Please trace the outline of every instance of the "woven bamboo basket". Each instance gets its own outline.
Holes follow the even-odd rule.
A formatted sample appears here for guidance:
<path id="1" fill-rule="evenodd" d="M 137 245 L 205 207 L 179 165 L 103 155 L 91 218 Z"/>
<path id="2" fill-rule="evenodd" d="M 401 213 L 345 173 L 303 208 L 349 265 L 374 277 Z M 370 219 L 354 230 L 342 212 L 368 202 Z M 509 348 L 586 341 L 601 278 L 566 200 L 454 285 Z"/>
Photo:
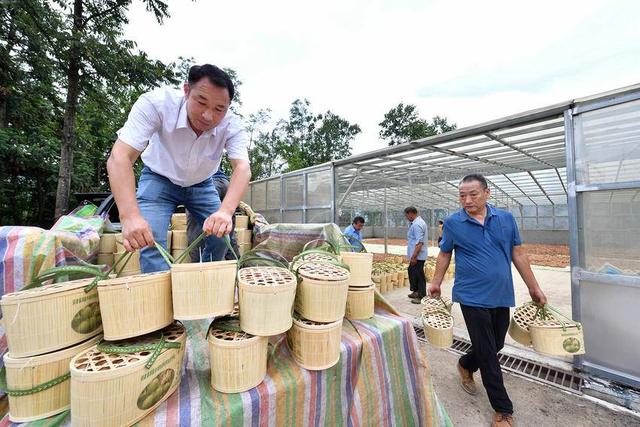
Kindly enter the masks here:
<path id="1" fill-rule="evenodd" d="M 178 251 L 182 252 L 184 249 L 188 247 L 188 241 L 187 234 L 186 230 L 172 230 L 172 242 L 170 247 L 172 251 Z"/>
<path id="2" fill-rule="evenodd" d="M 235 218 L 235 226 L 236 230 L 241 229 L 248 229 L 249 223 L 249 217 L 246 215 L 236 215 Z"/>
<path id="3" fill-rule="evenodd" d="M 342 320 L 328 323 L 313 322 L 307 319 L 298 319 L 294 318 L 292 327 L 287 333 L 287 342 L 293 356 L 298 365 L 308 370 L 322 370 L 327 369 L 337 364 L 340 358 L 340 350 L 342 327 Z"/>
<path id="4" fill-rule="evenodd" d="M 345 315 L 348 319 L 356 320 L 360 320 L 372 318 L 374 315 L 374 308 L 375 288 L 372 284 L 369 288 L 354 287 L 350 287 L 348 293 Z"/>
<path id="5" fill-rule="evenodd" d="M 422 316 L 425 334 L 429 343 L 436 347 L 443 348 L 449 348 L 453 343 L 453 317 L 444 310 L 442 311 L 436 311 L 425 313 Z"/>
<path id="6" fill-rule="evenodd" d="M 138 336 L 158 330 L 172 323 L 173 319 L 171 284 L 171 272 L 160 272 L 98 281 L 98 292 L 101 309 L 105 339 L 110 341 L 124 339 Z"/>
<path id="7" fill-rule="evenodd" d="M 382 277 L 381 286 L 382 290 L 383 288 L 383 293 L 387 293 L 390 289 L 390 286 L 392 286 L 391 282 L 391 278 L 390 274 L 386 273 L 383 273 Z"/>
<path id="8" fill-rule="evenodd" d="M 120 264 L 116 269 L 119 273 L 119 277 L 123 277 L 135 275 L 140 274 L 141 270 L 140 259 L 140 251 L 133 252 L 126 265 L 125 264 L 123 268 Z M 125 252 L 116 252 L 114 255 L 115 260 L 119 259 Z"/>
<path id="9" fill-rule="evenodd" d="M 179 264 L 191 264 L 193 260 L 192 260 L 190 255 L 186 255 L 180 262 Z M 176 258 L 183 253 L 184 249 L 179 249 L 181 250 L 175 250 L 171 251 L 171 254 L 173 258 Z"/>
<path id="10" fill-rule="evenodd" d="M 397 275 L 394 271 L 393 273 L 388 273 L 388 278 L 389 276 L 388 283 L 388 291 L 392 291 L 394 289 L 398 287 L 397 284 Z"/>
<path id="11" fill-rule="evenodd" d="M 407 270 L 406 269 L 403 273 L 403 277 L 404 279 L 403 283 L 403 287 L 408 287 L 410 284 L 409 279 L 409 275 Z"/>
<path id="12" fill-rule="evenodd" d="M 99 265 L 107 265 L 112 266 L 115 260 L 114 255 L 114 253 L 98 253 L 97 256 L 96 263 Z"/>
<path id="13" fill-rule="evenodd" d="M 239 330 L 239 324 L 237 320 L 231 322 L 236 330 L 226 330 L 226 327 L 218 326 L 214 323 L 209 330 L 208 339 L 211 369 L 211 387 L 222 393 L 238 393 L 254 388 L 264 380 L 267 368 L 268 338 L 255 336 Z"/>
<path id="14" fill-rule="evenodd" d="M 14 391 L 31 390 L 39 386 L 43 388 L 50 387 L 37 392 L 20 395 L 16 395 L 12 392 L 8 392 L 9 410 L 9 419 L 14 422 L 27 422 L 51 416 L 66 410 L 70 404 L 69 364 L 71 360 L 75 355 L 96 344 L 101 339 L 100 335 L 86 341 L 59 351 L 26 358 L 15 358 L 6 353 L 3 359 L 6 370 L 7 389 Z"/>
<path id="15" fill-rule="evenodd" d="M 309 262 L 301 265 L 297 271 L 301 279 L 295 298 L 295 310 L 304 318 L 318 322 L 333 322 L 344 318 L 347 297 L 349 272 L 342 268 L 329 264 Z"/>
<path id="16" fill-rule="evenodd" d="M 514 309 L 514 313 L 511 319 L 508 331 L 510 336 L 517 342 L 525 346 L 531 346 L 532 342 L 529 327 L 531 323 L 535 320 L 535 316 L 538 309 L 536 305 L 531 303 L 526 303 Z"/>
<path id="17" fill-rule="evenodd" d="M 187 222 L 186 213 L 174 213 L 171 218 L 171 226 L 172 230 L 186 230 L 187 224 Z"/>
<path id="18" fill-rule="evenodd" d="M 116 252 L 116 238 L 117 234 L 113 233 L 105 233 L 100 237 L 99 248 L 98 252 L 107 254 Z"/>
<path id="19" fill-rule="evenodd" d="M 0 301 L 3 314 L 2 322 L 5 329 L 10 356 L 14 358 L 33 356 L 62 349 L 84 341 L 102 332 L 102 322 L 96 287 L 86 294 L 83 288 L 90 283 L 92 279 L 83 279 L 73 281 L 54 284 L 28 290 L 5 294 Z"/>
<path id="20" fill-rule="evenodd" d="M 348 283 L 350 287 L 368 287 L 371 283 L 371 279 L 373 259 L 373 253 L 341 252 L 341 258 L 343 263 L 350 267 L 350 277 Z"/>
<path id="21" fill-rule="evenodd" d="M 236 261 L 219 261 L 217 262 L 174 264 L 171 268 L 171 287 L 173 306 L 173 318 L 179 320 L 189 320 L 202 319 L 229 314 L 233 311 L 235 299 Z"/>
<path id="22" fill-rule="evenodd" d="M 238 244 L 239 254 L 237 255 L 241 256 L 243 255 L 250 250 L 252 249 L 251 244 L 244 243 L 242 244 Z"/>
<path id="23" fill-rule="evenodd" d="M 125 252 L 125 249 L 123 243 L 123 238 L 121 233 L 117 233 L 116 235 L 115 233 L 116 244 L 116 248 L 114 252 L 119 253 Z"/>
<path id="24" fill-rule="evenodd" d="M 240 318 L 240 326 L 243 331 L 258 336 L 271 336 L 281 334 L 292 327 L 292 309 L 295 299 L 297 283 L 295 276 L 287 269 L 276 267 L 252 267 L 239 270 L 238 275 Z"/>
<path id="25" fill-rule="evenodd" d="M 445 310 L 450 311 L 452 304 L 452 300 L 446 297 L 437 298 L 433 298 L 425 295 L 421 301 L 422 307 L 422 313 L 429 313 L 435 311 L 440 311 Z"/>
<path id="26" fill-rule="evenodd" d="M 166 249 L 170 252 L 173 244 L 173 231 L 168 231 L 167 234 Z"/>
<path id="27" fill-rule="evenodd" d="M 529 329 L 534 350 L 544 354 L 556 356 L 572 356 L 585 354 L 584 341 L 583 333 L 581 324 L 577 322 L 567 323 L 563 323 L 556 319 L 549 319 L 545 320 L 537 319 L 530 324 Z"/>
<path id="28" fill-rule="evenodd" d="M 327 253 L 316 253 L 312 252 L 312 253 L 307 254 L 302 257 L 294 262 L 290 263 L 291 265 L 291 269 L 295 271 L 299 267 L 304 263 L 313 262 L 317 262 L 321 263 L 324 262 L 335 263 L 336 261 L 340 261 L 340 257 L 338 256 Z"/>
<path id="29" fill-rule="evenodd" d="M 397 287 L 400 288 L 404 286 L 404 272 L 402 271 L 396 271 L 396 273 Z"/>
<path id="30" fill-rule="evenodd" d="M 252 241 L 252 231 L 247 229 L 236 229 L 235 231 L 238 244 L 245 244 L 250 245 Z"/>
<path id="31" fill-rule="evenodd" d="M 100 351 L 98 346 L 94 346 L 74 357 L 71 361 L 71 421 L 73 426 L 105 427 L 133 425 L 155 409 L 175 391 L 180 383 L 186 340 L 186 333 L 183 326 L 176 322 L 161 331 L 138 338 L 106 344 L 110 347 L 109 352 Z M 162 352 L 149 367 L 156 349 Z M 118 348 L 122 348 L 122 352 L 114 353 Z"/>

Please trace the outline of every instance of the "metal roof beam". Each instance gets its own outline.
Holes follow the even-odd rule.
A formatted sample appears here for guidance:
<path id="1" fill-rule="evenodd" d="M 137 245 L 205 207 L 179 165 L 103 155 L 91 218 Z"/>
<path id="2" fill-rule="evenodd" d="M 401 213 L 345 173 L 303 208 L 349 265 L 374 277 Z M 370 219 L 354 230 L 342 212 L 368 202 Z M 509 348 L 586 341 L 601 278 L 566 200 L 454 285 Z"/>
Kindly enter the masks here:
<path id="1" fill-rule="evenodd" d="M 543 187 L 536 178 L 530 170 L 528 173 L 529 175 L 533 180 L 537 186 L 553 206 L 554 204 L 554 203 L 552 199 L 549 196 Z"/>
<path id="2" fill-rule="evenodd" d="M 505 174 L 502 175 L 519 191 L 523 194 L 523 196 L 529 199 L 533 204 L 537 206 L 537 202 L 536 204 L 535 201 L 524 191 L 510 178 Z"/>
<path id="3" fill-rule="evenodd" d="M 503 140 L 497 136 L 491 133 L 485 133 L 486 136 L 495 141 L 520 153 L 550 168 L 554 168 L 555 166 L 548 163 L 542 160 L 535 156 L 530 154 L 524 150 L 510 143 Z"/>

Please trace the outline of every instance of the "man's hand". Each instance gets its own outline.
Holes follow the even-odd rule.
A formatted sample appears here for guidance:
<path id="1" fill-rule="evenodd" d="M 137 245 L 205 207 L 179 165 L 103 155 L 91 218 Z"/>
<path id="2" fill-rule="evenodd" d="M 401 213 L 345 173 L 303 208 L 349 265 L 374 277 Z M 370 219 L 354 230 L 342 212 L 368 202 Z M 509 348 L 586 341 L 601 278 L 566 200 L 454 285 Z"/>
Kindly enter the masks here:
<path id="1" fill-rule="evenodd" d="M 427 293 L 430 297 L 435 298 L 440 297 L 441 293 L 441 285 L 439 284 L 434 283 L 430 283 L 427 290 Z"/>
<path id="2" fill-rule="evenodd" d="M 410 265 L 416 265 L 417 263 L 417 259 L 416 257 L 412 257 L 410 260 Z"/>
<path id="3" fill-rule="evenodd" d="M 536 287 L 529 290 L 530 295 L 533 301 L 540 305 L 543 305 L 547 303 L 547 299 L 540 287 Z"/>
<path id="4" fill-rule="evenodd" d="M 123 245 L 129 253 L 147 246 L 152 246 L 154 242 L 153 234 L 150 226 L 146 220 L 141 215 L 137 214 L 128 218 L 121 218 L 122 226 Z"/>
<path id="5" fill-rule="evenodd" d="M 220 238 L 221 237 L 230 233 L 232 229 L 232 217 L 229 213 L 219 210 L 218 211 L 209 216 L 205 221 L 203 225 L 203 231 L 208 235 L 214 235 Z"/>

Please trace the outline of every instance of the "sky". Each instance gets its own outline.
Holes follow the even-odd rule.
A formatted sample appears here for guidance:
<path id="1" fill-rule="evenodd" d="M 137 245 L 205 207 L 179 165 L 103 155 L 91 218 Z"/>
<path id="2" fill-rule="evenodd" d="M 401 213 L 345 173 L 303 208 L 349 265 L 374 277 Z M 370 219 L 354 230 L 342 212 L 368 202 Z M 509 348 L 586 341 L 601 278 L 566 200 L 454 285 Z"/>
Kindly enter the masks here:
<path id="1" fill-rule="evenodd" d="M 640 82 L 640 1 L 495 1 L 327 0 L 320 2 L 290 1 L 254 1 L 168 0 L 171 17 L 160 26 L 140 1 L 134 1 L 129 11 L 125 37 L 132 40 L 152 58 L 171 63 L 179 57 L 193 57 L 196 63 L 208 63 L 235 69 L 241 81 L 242 113 L 247 115 L 262 108 L 271 108 L 273 120 L 287 117 L 290 104 L 297 98 L 308 98 L 314 112 L 331 111 L 361 126 L 362 132 L 352 143 L 353 155 L 385 147 L 378 134 L 384 114 L 400 102 L 415 104 L 422 117 L 444 116 L 461 128 L 532 109 Z"/>

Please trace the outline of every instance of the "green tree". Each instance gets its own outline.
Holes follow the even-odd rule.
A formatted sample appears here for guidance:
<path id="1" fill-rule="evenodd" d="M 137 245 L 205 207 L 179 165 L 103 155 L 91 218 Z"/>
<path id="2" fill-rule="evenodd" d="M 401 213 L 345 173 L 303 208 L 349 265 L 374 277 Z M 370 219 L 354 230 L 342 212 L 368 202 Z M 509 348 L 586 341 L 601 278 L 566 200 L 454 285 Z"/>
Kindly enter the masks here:
<path id="1" fill-rule="evenodd" d="M 285 172 L 291 171 L 347 157 L 352 153 L 350 144 L 353 139 L 361 130 L 357 124 L 352 124 L 345 119 L 329 111 L 323 114 L 314 114 L 310 109 L 310 102 L 306 99 L 302 100 L 298 99 L 292 103 L 289 113 L 289 119 L 279 124 L 278 133 L 280 137 L 278 144 L 278 152 L 286 162 Z"/>
<path id="2" fill-rule="evenodd" d="M 387 141 L 389 146 L 397 145 L 419 139 L 456 129 L 456 124 L 449 124 L 446 118 L 438 116 L 433 117 L 432 122 L 423 119 L 419 116 L 416 105 L 400 103 L 385 114 L 384 119 L 379 125 L 381 128 L 379 135 L 383 140 Z"/>

